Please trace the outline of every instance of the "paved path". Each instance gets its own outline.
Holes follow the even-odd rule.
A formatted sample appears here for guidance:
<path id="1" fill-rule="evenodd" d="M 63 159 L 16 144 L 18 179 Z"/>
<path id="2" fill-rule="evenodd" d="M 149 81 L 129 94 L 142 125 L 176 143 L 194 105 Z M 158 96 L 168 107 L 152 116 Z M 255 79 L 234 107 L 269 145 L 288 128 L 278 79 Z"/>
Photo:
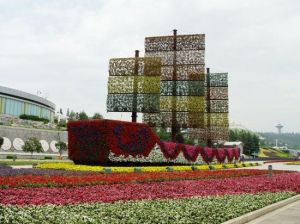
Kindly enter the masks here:
<path id="1" fill-rule="evenodd" d="M 265 163 L 265 164 L 261 162 L 258 163 L 262 164 L 261 166 L 247 167 L 244 169 L 268 169 L 268 166 L 271 165 L 272 165 L 272 169 L 275 170 L 284 170 L 299 171 L 300 173 L 300 165 L 286 165 L 287 162 L 268 163 Z"/>
<path id="2" fill-rule="evenodd" d="M 300 200 L 298 200 L 298 201 L 288 205 L 269 213 L 258 218 L 252 221 L 247 223 L 248 224 L 299 224 L 300 222 Z"/>
<path id="3" fill-rule="evenodd" d="M 249 224 L 299 224 L 300 222 L 300 201 L 298 201 L 293 203 L 276 210 L 260 217 L 250 222 L 247 223 Z M 286 165 L 286 162 L 270 163 L 263 164 L 262 162 L 259 162 L 263 165 L 254 167 L 248 167 L 244 169 L 268 169 L 268 166 L 271 165 L 273 170 L 287 170 L 296 171 L 300 172 L 300 165 Z"/>
<path id="4" fill-rule="evenodd" d="M 18 169 L 25 168 L 31 168 L 34 166 L 30 165 L 20 165 L 16 166 L 10 166 L 14 169 Z"/>

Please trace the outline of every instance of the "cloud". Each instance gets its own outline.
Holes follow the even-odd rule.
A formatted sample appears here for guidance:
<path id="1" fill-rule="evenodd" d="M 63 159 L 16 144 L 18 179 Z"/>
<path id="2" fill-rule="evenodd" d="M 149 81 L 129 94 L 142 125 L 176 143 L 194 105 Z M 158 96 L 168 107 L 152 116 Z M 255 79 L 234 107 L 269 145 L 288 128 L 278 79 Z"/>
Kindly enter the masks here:
<path id="1" fill-rule="evenodd" d="M 70 1 L 66 0 L 54 1 L 13 0 L 9 1 L 0 1 L 0 70 L 2 85 L 34 93 L 38 90 L 48 94 L 48 99 L 56 103 L 57 108 L 69 108 L 77 111 L 84 110 L 90 114 L 100 111 L 105 117 L 120 119 L 120 114 L 106 114 L 106 102 L 108 70 L 108 60 L 113 57 L 132 57 L 136 48 L 143 52 L 144 36 L 169 35 L 175 27 L 179 33 L 206 33 L 206 64 L 215 72 L 229 72 L 230 110 L 230 119 L 254 130 L 265 131 L 275 131 L 276 122 L 281 122 L 287 131 L 300 131 L 299 106 L 300 91 L 298 89 L 300 79 L 298 75 L 300 50 L 299 11 L 300 5 L 298 0 L 259 1 L 219 0 L 184 1 L 172 0 L 157 1 L 143 0 L 132 0 L 94 1 L 84 0 Z M 131 117 L 123 114 L 121 119 Z"/>

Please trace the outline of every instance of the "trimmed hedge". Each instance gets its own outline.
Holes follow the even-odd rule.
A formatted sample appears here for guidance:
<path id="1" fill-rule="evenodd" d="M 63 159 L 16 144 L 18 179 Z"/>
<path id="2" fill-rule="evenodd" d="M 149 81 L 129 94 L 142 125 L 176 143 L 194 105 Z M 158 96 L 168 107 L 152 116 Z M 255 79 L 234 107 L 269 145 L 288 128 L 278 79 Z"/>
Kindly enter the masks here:
<path id="1" fill-rule="evenodd" d="M 45 123 L 49 123 L 49 119 L 44 118 L 40 118 L 40 117 L 33 115 L 29 115 L 23 114 L 19 116 L 19 118 L 25 120 L 40 121 Z"/>

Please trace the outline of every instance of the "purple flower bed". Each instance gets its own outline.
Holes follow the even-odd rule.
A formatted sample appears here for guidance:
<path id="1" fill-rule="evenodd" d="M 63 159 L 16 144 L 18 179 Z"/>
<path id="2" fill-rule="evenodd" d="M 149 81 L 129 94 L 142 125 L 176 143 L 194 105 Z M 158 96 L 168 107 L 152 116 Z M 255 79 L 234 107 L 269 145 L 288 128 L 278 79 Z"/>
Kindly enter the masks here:
<path id="1" fill-rule="evenodd" d="M 5 164 L 0 163 L 0 169 L 10 168 L 12 167 L 10 167 Z"/>
<path id="2" fill-rule="evenodd" d="M 4 167 L 0 169 L 0 176 L 8 176 L 27 175 L 73 175 L 88 174 L 93 172 L 85 171 L 70 171 L 62 170 L 46 169 L 42 169 L 26 168 L 14 169 L 6 167 L 5 169 Z"/>

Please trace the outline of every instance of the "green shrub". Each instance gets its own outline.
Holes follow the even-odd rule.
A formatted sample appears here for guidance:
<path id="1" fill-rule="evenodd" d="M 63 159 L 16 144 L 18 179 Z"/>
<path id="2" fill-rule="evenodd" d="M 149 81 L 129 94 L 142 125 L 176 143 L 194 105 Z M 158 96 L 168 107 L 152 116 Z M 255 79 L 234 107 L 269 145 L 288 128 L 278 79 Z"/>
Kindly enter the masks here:
<path id="1" fill-rule="evenodd" d="M 193 171 L 197 171 L 198 170 L 197 166 L 193 166 L 195 165 L 191 166 L 191 168 Z"/>
<path id="2" fill-rule="evenodd" d="M 134 172 L 141 172 L 141 167 L 134 167 Z"/>
<path id="3" fill-rule="evenodd" d="M 31 154 L 31 158 L 33 154 L 33 152 L 35 152 L 39 153 L 43 151 L 42 146 L 38 139 L 34 137 L 27 139 L 26 141 L 22 148 L 24 152 L 30 152 Z"/>
<path id="4" fill-rule="evenodd" d="M 172 166 L 168 166 L 166 169 L 167 171 L 172 172 L 173 171 L 173 167 Z"/>
<path id="5" fill-rule="evenodd" d="M 45 156 L 44 159 L 47 160 L 51 160 L 54 159 L 50 156 Z"/>
<path id="6" fill-rule="evenodd" d="M 104 167 L 103 171 L 105 172 L 103 173 L 111 173 L 112 171 L 111 167 Z"/>
<path id="7" fill-rule="evenodd" d="M 8 155 L 7 154 L 6 159 L 13 159 L 14 158 L 13 155 Z"/>
<path id="8" fill-rule="evenodd" d="M 40 117 L 33 115 L 29 115 L 23 114 L 19 116 L 19 118 L 25 120 L 40 121 L 45 123 L 49 123 L 49 119 L 44 118 L 40 118 Z"/>

